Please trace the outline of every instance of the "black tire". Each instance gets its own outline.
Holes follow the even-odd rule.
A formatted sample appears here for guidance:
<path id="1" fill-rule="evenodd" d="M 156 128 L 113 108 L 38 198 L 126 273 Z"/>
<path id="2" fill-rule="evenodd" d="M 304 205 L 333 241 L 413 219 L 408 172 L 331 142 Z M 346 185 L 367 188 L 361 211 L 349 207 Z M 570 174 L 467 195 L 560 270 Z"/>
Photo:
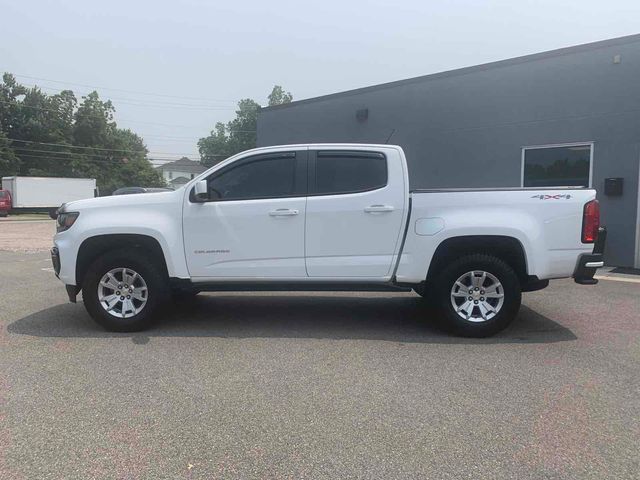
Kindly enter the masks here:
<path id="1" fill-rule="evenodd" d="M 171 292 L 172 301 L 177 304 L 183 304 L 187 303 L 192 302 L 195 298 L 201 291 L 195 290 L 176 289 Z"/>
<path id="2" fill-rule="evenodd" d="M 414 292 L 421 297 L 421 302 L 422 306 L 433 311 L 437 303 L 434 292 L 434 287 L 430 284 L 425 282 L 424 284 L 416 288 L 414 288 Z"/>
<path id="3" fill-rule="evenodd" d="M 157 260 L 147 255 L 144 251 L 134 249 L 111 250 L 94 261 L 90 266 L 85 276 L 82 287 L 84 304 L 87 311 L 95 321 L 109 331 L 120 332 L 132 332 L 144 330 L 149 327 L 157 320 L 158 314 L 169 295 L 168 280 L 161 266 L 157 265 Z M 98 295 L 98 285 L 103 276 L 115 268 L 126 268 L 134 270 L 143 278 L 147 288 L 147 294 L 146 303 L 140 312 L 128 318 L 117 317 L 108 312 L 101 304 Z"/>
<path id="4" fill-rule="evenodd" d="M 439 274 L 434 284 L 434 299 L 444 322 L 444 327 L 457 335 L 468 337 L 485 337 L 493 335 L 505 329 L 515 318 L 519 310 L 521 302 L 521 287 L 518 277 L 512 268 L 504 261 L 494 256 L 485 254 L 472 254 L 457 259 L 443 269 Z M 452 289 L 459 278 L 467 273 L 467 272 L 480 271 L 486 272 L 496 277 L 502 286 L 503 302 L 498 312 L 486 320 L 475 321 L 467 320 L 457 313 L 452 303 Z M 475 315 L 480 315 L 481 311 L 472 305 L 471 307 Z M 466 299 L 456 300 L 463 304 Z"/>

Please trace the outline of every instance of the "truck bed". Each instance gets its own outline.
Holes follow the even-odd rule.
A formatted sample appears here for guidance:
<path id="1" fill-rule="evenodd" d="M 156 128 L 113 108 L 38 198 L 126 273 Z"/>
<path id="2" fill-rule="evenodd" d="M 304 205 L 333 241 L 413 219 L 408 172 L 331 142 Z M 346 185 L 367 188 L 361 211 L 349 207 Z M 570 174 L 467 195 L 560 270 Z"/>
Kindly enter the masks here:
<path id="1" fill-rule="evenodd" d="M 448 238 L 479 235 L 516 238 L 521 244 L 526 258 L 528 273 L 541 279 L 569 277 L 573 274 L 578 255 L 593 251 L 593 244 L 581 243 L 582 213 L 584 204 L 596 198 L 596 190 L 581 188 L 503 188 L 498 189 L 427 189 L 410 191 L 411 208 L 406 236 L 396 275 L 397 282 L 411 283 L 424 279 L 424 275 L 438 246 Z"/>

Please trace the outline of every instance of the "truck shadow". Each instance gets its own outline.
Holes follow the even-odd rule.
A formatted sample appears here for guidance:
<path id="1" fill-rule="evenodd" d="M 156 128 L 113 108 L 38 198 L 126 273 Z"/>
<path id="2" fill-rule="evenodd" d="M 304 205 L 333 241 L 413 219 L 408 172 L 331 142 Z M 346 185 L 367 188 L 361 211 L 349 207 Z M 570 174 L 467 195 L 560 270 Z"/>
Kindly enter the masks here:
<path id="1" fill-rule="evenodd" d="M 39 337 L 90 338 L 131 338 L 135 344 L 144 344 L 154 337 L 284 338 L 375 340 L 414 343 L 487 344 L 506 343 L 549 343 L 573 340 L 577 338 L 572 331 L 523 305 L 518 317 L 509 328 L 494 337 L 483 339 L 472 339 L 453 337 L 438 329 L 435 316 L 417 296 L 333 296 L 325 294 L 303 296 L 278 293 L 274 295 L 256 295 L 202 294 L 186 305 L 170 308 L 159 323 L 151 329 L 141 333 L 125 334 L 106 332 L 92 321 L 81 304 L 63 304 L 54 306 L 15 321 L 6 327 L 9 333 Z"/>

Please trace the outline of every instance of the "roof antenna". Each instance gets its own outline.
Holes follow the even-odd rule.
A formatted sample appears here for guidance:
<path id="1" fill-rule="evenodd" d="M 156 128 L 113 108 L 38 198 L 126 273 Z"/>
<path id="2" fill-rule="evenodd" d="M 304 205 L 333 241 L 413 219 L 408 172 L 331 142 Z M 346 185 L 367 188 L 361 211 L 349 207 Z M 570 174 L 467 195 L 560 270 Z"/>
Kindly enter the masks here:
<path id="1" fill-rule="evenodd" d="M 388 144 L 390 140 L 396 131 L 396 130 L 394 127 L 385 142 L 385 144 Z"/>

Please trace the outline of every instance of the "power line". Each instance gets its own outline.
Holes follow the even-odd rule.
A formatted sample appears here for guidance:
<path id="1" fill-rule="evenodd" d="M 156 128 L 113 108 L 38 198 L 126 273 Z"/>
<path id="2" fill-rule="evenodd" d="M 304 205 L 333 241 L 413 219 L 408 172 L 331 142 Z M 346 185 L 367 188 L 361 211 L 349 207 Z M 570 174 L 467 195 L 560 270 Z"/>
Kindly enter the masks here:
<path id="1" fill-rule="evenodd" d="M 142 103 L 154 106 L 187 106 L 200 107 L 204 106 L 211 107 L 237 108 L 237 104 L 226 100 L 227 105 L 214 105 L 199 103 L 184 103 L 170 102 L 158 100 L 140 100 L 132 98 L 113 97 L 109 95 L 109 99 L 113 101 L 130 102 L 135 102 Z M 23 86 L 33 89 L 47 90 L 53 92 L 61 92 L 60 87 L 52 87 L 41 85 L 20 84 Z M 81 96 L 86 96 L 96 90 L 84 92 L 72 92 Z"/>
<path id="2" fill-rule="evenodd" d="M 21 108 L 27 108 L 40 111 L 44 111 L 56 113 L 60 114 L 62 112 L 59 110 L 42 107 L 38 107 L 29 105 L 25 105 L 24 102 L 9 102 L 1 100 L 0 101 L 1 104 L 11 105 L 15 105 Z M 163 126 L 175 128 L 175 127 L 184 128 L 196 128 L 198 127 L 176 125 L 162 124 L 153 123 L 149 122 L 141 122 L 124 118 L 120 118 L 120 120 L 129 123 L 138 123 L 143 124 Z M 105 115 L 84 115 L 88 118 L 95 118 L 106 119 Z"/>
<path id="3" fill-rule="evenodd" d="M 143 103 L 128 102 L 124 102 L 118 102 L 127 105 L 141 106 L 149 108 L 183 109 L 197 111 L 216 111 L 214 110 L 222 111 L 229 110 L 233 110 L 236 108 L 224 107 L 197 107 L 192 108 L 182 107 L 168 107 L 157 105 L 146 105 Z M 30 108 L 34 108 L 44 110 L 48 110 L 56 112 L 60 111 L 53 109 L 45 109 L 41 107 L 32 107 L 28 105 L 24 105 L 24 102 L 18 103 L 18 104 L 18 105 Z M 3 103 L 8 104 L 12 104 L 12 102 L 1 101 Z"/>
<path id="4" fill-rule="evenodd" d="M 43 142 L 27 140 L 17 139 L 10 137 L 4 137 L 13 142 L 19 142 L 27 144 L 35 144 L 51 146 L 59 146 L 67 148 L 85 149 L 102 151 L 115 152 L 136 153 L 140 153 L 140 150 L 124 149 L 114 149 L 98 147 L 76 146 L 63 143 L 59 143 Z M 191 153 L 187 154 L 168 152 L 148 152 L 147 155 L 170 155 L 195 156 L 200 154 Z M 210 156 L 229 156 L 226 154 L 206 154 Z"/>
<path id="5" fill-rule="evenodd" d="M 146 107 L 147 108 L 179 109 L 185 110 L 200 111 L 223 111 L 236 110 L 238 107 L 224 106 L 203 106 L 182 104 L 175 104 L 157 105 L 146 103 L 133 101 L 121 100 L 117 100 L 117 103 L 126 105 Z"/>
<path id="6" fill-rule="evenodd" d="M 146 134 L 145 133 L 144 138 L 154 138 L 172 140 L 188 140 L 192 142 L 193 143 L 197 143 L 194 139 L 194 137 L 180 136 L 166 135 Z"/>
<path id="7" fill-rule="evenodd" d="M 103 160 L 128 158 L 126 155 L 115 156 L 83 153 L 63 152 L 54 152 L 39 150 L 25 150 L 20 152 L 15 152 L 16 155 L 20 157 L 25 156 L 30 156 L 42 158 L 53 158 L 70 160 L 78 158 L 93 160 Z M 150 158 L 145 158 L 142 159 L 151 162 L 168 162 L 178 160 L 175 158 L 160 157 Z"/>
<path id="8" fill-rule="evenodd" d="M 43 160 L 74 160 L 78 159 L 93 162 L 100 162 L 105 161 L 115 163 L 123 162 L 121 160 L 140 160 L 145 161 L 155 166 L 161 166 L 179 160 L 177 157 L 147 157 L 139 159 L 128 158 L 124 155 L 120 156 L 113 156 L 92 154 L 80 153 L 76 153 L 64 154 L 70 152 L 55 152 L 29 150 L 22 152 L 15 152 L 16 156 L 22 159 L 26 157 Z M 211 155 L 215 157 L 226 157 L 229 155 Z M 198 158 L 198 156 L 191 156 L 193 158 Z M 183 155 L 180 158 L 187 156 Z M 192 160 L 197 162 L 199 160 Z"/>
<path id="9" fill-rule="evenodd" d="M 118 120 L 125 122 L 169 127 L 170 128 L 199 128 L 194 126 L 164 124 L 151 122 L 142 122 L 134 120 L 130 120 L 125 118 L 121 118 Z M 58 110 L 49 108 L 26 105 L 22 102 L 17 103 L 0 100 L 0 104 L 14 105 L 14 104 L 22 108 L 27 108 L 36 110 L 45 111 L 56 113 L 62 113 Z M 225 130 L 236 133 L 254 133 L 258 130 L 234 130 L 224 125 Z M 102 115 L 83 115 L 89 118 L 95 118 L 106 119 L 106 117 Z M 189 137 L 180 137 L 183 138 L 191 138 Z"/>
<path id="10" fill-rule="evenodd" d="M 81 155 L 85 158 L 100 157 L 100 154 L 91 154 L 78 152 L 77 150 L 87 150 L 108 152 L 112 154 L 116 152 L 141 154 L 139 150 L 119 149 L 70 145 L 63 143 L 39 142 L 9 138 L 13 142 L 19 142 L 25 145 L 43 145 L 60 147 L 73 150 L 70 152 L 66 152 L 42 150 L 37 152 L 50 156 Z M 235 104 L 235 102 L 224 100 L 205 99 L 201 98 L 159 94 L 138 91 L 119 89 L 82 84 L 18 74 L 13 76 L 64 85 L 75 85 L 85 88 L 124 92 L 138 95 L 204 102 L 213 102 Z M 127 98 L 114 101 L 128 105 L 139 106 L 153 108 L 184 108 L 192 110 L 228 110 L 238 108 L 236 107 L 217 105 L 201 105 L 190 103 L 179 103 L 150 99 L 141 101 Z M 0 104 L 12 105 L 37 111 L 50 112 L 60 115 L 64 112 L 60 109 L 29 105 L 25 105 L 25 102 L 11 102 L 0 100 Z M 143 137 L 167 141 L 175 144 L 178 140 L 185 140 L 190 143 L 195 141 L 194 137 L 148 134 Z M 199 127 L 186 125 L 175 125 L 152 122 L 147 122 L 118 118 L 122 122 L 136 124 L 160 126 L 170 128 L 183 128 L 194 129 Z M 186 154 L 162 152 L 148 152 L 146 156 L 159 158 L 155 155 L 171 155 L 176 157 L 160 161 L 172 161 L 180 156 L 199 157 L 201 153 L 192 153 Z M 86 118 L 96 118 L 115 122 L 114 116 L 110 114 L 111 120 L 108 116 L 88 113 L 82 116 Z M 237 130 L 224 125 L 225 130 L 231 133 L 240 133 L 255 134 L 257 130 Z M 24 85 L 28 88 L 39 88 L 58 92 L 61 90 L 48 86 L 43 87 Z M 209 157 L 227 157 L 227 154 L 210 153 Z M 77 114 L 77 107 L 73 106 L 72 113 Z M 26 153 L 18 153 L 19 156 L 26 156 Z M 28 150 L 32 152 L 36 152 L 33 148 Z M 37 158 L 32 154 L 28 154 L 32 157 Z"/>
<path id="11" fill-rule="evenodd" d="M 155 138 L 171 140 L 182 139 L 189 140 L 193 140 L 193 137 L 179 136 L 164 135 L 160 135 L 148 134 L 149 135 L 144 135 L 145 138 Z M 251 133 L 255 134 L 257 132 L 254 130 L 230 130 L 231 132 L 236 133 Z M 207 137 L 202 137 L 205 138 Z"/>
<path id="12" fill-rule="evenodd" d="M 50 155 L 39 153 L 18 153 L 17 156 L 21 159 L 29 158 L 40 161 L 55 161 L 59 162 L 77 160 L 77 157 Z M 81 160 L 96 164 L 106 162 L 112 164 L 127 163 L 133 159 L 114 157 L 110 158 L 106 157 L 89 157 L 84 154 L 78 154 L 81 156 Z M 153 159 L 145 158 L 138 160 L 147 162 L 154 167 L 159 167 L 175 161 L 177 159 Z"/>
<path id="13" fill-rule="evenodd" d="M 51 158 L 62 160 L 72 160 L 77 159 L 94 161 L 111 160 L 118 161 L 123 159 L 134 160 L 138 160 L 134 157 L 129 157 L 125 155 L 114 156 L 102 155 L 104 156 L 80 153 L 71 155 L 65 155 L 62 153 L 49 152 L 33 151 L 25 151 L 21 152 L 15 152 L 16 156 L 21 158 L 27 156 L 44 159 Z M 162 164 L 178 160 L 179 158 L 154 157 L 154 158 L 145 157 L 140 159 L 152 163 Z"/>
<path id="14" fill-rule="evenodd" d="M 84 149 L 103 151 L 114 152 L 136 153 L 140 153 L 140 150 L 126 149 L 115 149 L 99 147 L 94 147 L 71 145 L 64 143 L 60 143 L 44 142 L 28 140 L 18 139 L 10 137 L 5 137 L 13 142 L 18 142 L 28 144 L 35 144 L 51 146 L 59 146 L 67 148 Z M 155 154 L 166 155 L 181 155 L 180 153 L 162 152 L 153 152 Z M 152 152 L 148 152 L 151 154 Z"/>
<path id="15" fill-rule="evenodd" d="M 23 78 L 65 85 L 70 85 L 93 89 L 116 91 L 124 93 L 130 93 L 138 95 L 142 95 L 188 100 L 206 101 L 210 102 L 227 103 L 233 103 L 228 100 L 221 100 L 201 98 L 195 97 L 181 96 L 153 93 L 131 90 L 120 89 L 83 84 L 43 78 L 19 74 L 12 74 L 16 77 Z"/>
<path id="16" fill-rule="evenodd" d="M 65 159 L 61 158 L 49 157 L 48 158 L 35 156 L 36 155 L 23 155 L 23 157 L 33 165 L 34 163 L 41 166 L 48 165 L 46 166 L 57 165 L 65 165 L 61 162 Z M 110 165 L 122 164 L 126 164 L 127 162 L 116 161 L 112 162 L 107 162 L 104 160 L 93 160 L 91 163 L 94 165 L 104 165 L 106 162 Z M 148 163 L 154 169 L 162 166 L 162 164 Z"/>
<path id="17" fill-rule="evenodd" d="M 104 158 L 110 154 L 106 153 L 102 154 L 94 153 L 76 152 L 56 151 L 33 149 L 28 148 L 30 147 L 12 147 L 15 152 L 22 151 L 26 153 L 18 153 L 16 154 L 21 155 L 28 153 L 34 152 L 42 154 L 46 154 L 55 156 L 74 156 L 93 157 Z M 143 152 L 139 150 L 138 154 L 142 154 L 147 155 Z M 161 157 L 154 157 L 157 159 L 164 159 Z M 71 158 L 73 157 L 66 157 Z"/>

